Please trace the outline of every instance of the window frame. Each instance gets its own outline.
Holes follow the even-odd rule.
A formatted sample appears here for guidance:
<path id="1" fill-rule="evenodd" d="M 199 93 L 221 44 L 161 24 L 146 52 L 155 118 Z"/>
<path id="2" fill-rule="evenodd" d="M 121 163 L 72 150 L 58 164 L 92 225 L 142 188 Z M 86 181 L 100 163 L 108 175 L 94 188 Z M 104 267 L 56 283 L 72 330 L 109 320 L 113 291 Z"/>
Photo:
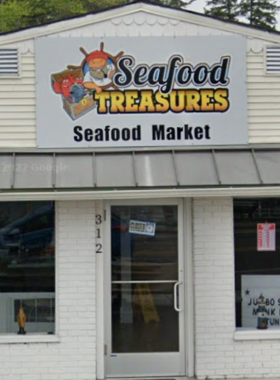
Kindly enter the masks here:
<path id="1" fill-rule="evenodd" d="M 54 276 L 55 298 L 55 323 L 54 334 L 42 333 L 31 333 L 24 335 L 20 335 L 13 333 L 6 333 L 0 334 L 0 345 L 4 344 L 15 344 L 38 343 L 60 343 L 59 328 L 59 321 L 58 284 L 58 266 L 59 260 L 58 256 L 59 252 L 58 245 L 58 203 L 53 200 L 46 200 L 54 202 L 54 232 L 55 254 L 55 262 L 54 269 L 55 273 Z M 10 201 L 14 203 L 19 202 L 29 202 L 24 200 L 18 199 L 20 200 Z"/>
<path id="2" fill-rule="evenodd" d="M 236 341 L 264 340 L 275 340 L 280 339 L 280 326 L 275 328 L 268 328 L 264 330 L 258 329 L 255 327 L 240 327 L 236 326 L 237 322 L 236 318 L 237 314 L 236 307 L 237 307 L 236 296 L 236 268 L 235 257 L 236 251 L 235 228 L 235 202 L 241 200 L 254 201 L 252 200 L 263 201 L 276 199 L 280 202 L 280 197 L 257 197 L 251 196 L 253 197 L 239 198 L 233 198 L 233 237 L 234 253 L 233 251 L 234 257 L 234 308 L 235 312 L 234 315 L 234 319 L 235 329 L 233 335 L 233 339 Z M 278 245 L 279 255 L 280 253 L 280 242 L 278 242 L 279 246 Z M 277 252 L 277 238 L 276 241 L 276 247 L 275 252 Z M 260 222 L 256 220 L 256 224 Z M 270 220 L 268 223 L 272 223 Z"/>

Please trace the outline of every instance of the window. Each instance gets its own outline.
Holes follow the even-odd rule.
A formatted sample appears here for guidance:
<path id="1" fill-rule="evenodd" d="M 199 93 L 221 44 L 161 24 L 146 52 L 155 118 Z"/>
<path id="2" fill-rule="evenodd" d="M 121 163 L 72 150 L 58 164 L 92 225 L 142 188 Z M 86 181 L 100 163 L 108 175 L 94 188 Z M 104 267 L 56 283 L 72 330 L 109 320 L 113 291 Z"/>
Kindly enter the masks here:
<path id="1" fill-rule="evenodd" d="M 235 249 L 235 285 L 236 307 L 236 327 L 251 328 L 257 328 L 259 321 L 258 319 L 260 310 L 259 305 L 261 295 L 265 298 L 265 318 L 267 318 L 268 329 L 280 328 L 280 199 L 244 199 L 244 200 L 234 200 L 234 227 Z"/>
<path id="2" fill-rule="evenodd" d="M 46 333 L 53 334 L 55 330 L 55 251 L 54 202 L 0 202 L 0 324 L 0 334 L 15 333 L 19 331 L 17 320 L 19 308 L 23 307 L 26 318 L 25 333 Z"/>

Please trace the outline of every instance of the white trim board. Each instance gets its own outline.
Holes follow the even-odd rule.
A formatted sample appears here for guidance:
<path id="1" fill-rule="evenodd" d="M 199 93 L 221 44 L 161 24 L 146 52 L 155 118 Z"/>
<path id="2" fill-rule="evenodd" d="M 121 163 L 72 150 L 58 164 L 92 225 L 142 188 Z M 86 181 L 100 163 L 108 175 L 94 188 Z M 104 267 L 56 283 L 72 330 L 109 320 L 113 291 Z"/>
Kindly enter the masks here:
<path id="1" fill-rule="evenodd" d="M 280 197 L 280 186 L 268 187 L 259 187 L 212 188 L 171 189 L 124 190 L 92 191 L 42 191 L 44 192 L 34 191 L 0 192 L 0 201 L 11 201 L 44 200 L 68 201 L 71 200 L 120 200 L 124 199 L 169 198 L 176 198 L 223 197 Z"/>

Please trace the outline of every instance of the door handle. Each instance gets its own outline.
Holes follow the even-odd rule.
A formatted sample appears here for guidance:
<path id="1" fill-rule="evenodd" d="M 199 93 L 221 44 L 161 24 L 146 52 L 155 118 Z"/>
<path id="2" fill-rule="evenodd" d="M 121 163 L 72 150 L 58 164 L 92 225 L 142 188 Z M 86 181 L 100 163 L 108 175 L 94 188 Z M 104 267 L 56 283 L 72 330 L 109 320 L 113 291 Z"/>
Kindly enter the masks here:
<path id="1" fill-rule="evenodd" d="M 177 289 L 181 283 L 183 282 L 179 281 L 175 283 L 174 286 L 174 308 L 177 312 L 181 312 L 183 310 L 179 308 L 178 305 Z"/>

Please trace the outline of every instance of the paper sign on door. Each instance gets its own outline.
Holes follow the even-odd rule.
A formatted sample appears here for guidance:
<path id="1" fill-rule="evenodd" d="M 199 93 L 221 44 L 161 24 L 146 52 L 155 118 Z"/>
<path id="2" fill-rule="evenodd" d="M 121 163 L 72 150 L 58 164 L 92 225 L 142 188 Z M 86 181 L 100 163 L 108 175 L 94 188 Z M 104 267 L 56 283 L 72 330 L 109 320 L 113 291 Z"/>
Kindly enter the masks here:
<path id="1" fill-rule="evenodd" d="M 150 222 L 135 220 L 130 220 L 129 227 L 129 232 L 135 234 L 151 236 L 153 236 L 155 235 L 156 223 L 154 222 Z"/>

